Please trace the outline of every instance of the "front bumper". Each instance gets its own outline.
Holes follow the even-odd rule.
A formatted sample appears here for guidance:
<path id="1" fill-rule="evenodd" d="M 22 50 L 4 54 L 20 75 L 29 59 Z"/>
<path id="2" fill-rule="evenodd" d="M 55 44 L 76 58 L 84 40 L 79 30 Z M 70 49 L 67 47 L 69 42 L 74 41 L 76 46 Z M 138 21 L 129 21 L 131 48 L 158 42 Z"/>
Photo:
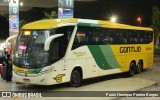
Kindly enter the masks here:
<path id="1" fill-rule="evenodd" d="M 50 74 L 45 74 L 41 75 L 35 74 L 37 75 L 33 74 L 35 75 L 31 74 L 28 74 L 28 76 L 24 73 L 18 73 L 13 71 L 13 79 L 11 79 L 15 82 L 22 83 L 32 84 L 41 85 L 52 85 L 55 83 L 51 83 L 51 78 Z"/>

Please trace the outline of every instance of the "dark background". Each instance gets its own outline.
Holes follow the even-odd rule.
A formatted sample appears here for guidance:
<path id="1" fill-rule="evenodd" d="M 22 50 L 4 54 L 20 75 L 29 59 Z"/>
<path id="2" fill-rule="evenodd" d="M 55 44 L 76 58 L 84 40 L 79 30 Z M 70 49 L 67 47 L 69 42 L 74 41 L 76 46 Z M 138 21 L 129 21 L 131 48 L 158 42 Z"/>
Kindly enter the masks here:
<path id="1" fill-rule="evenodd" d="M 160 8 L 160 0 L 100 0 L 96 2 L 87 2 L 89 3 L 77 2 L 75 4 L 75 17 L 85 18 L 94 19 L 98 19 L 109 20 L 112 15 L 116 15 L 118 19 L 118 22 L 126 24 L 135 25 L 137 25 L 137 17 L 142 17 L 142 26 L 148 26 L 152 24 L 152 20 L 151 22 L 152 16 L 152 7 L 155 6 L 159 6 Z"/>
<path id="2" fill-rule="evenodd" d="M 148 27 L 152 25 L 152 8 L 153 6 L 157 6 L 160 7 L 160 0 L 96 0 L 98 1 L 90 2 L 86 2 L 76 1 L 74 5 L 75 6 L 74 11 L 74 17 L 77 18 L 91 19 L 102 20 L 109 20 L 111 16 L 117 16 L 117 21 L 120 23 L 132 25 L 138 26 L 137 17 L 141 17 L 142 19 L 142 26 L 144 26 Z M 58 7 L 48 9 L 46 8 L 37 8 L 35 7 L 31 9 L 31 10 L 23 12 L 20 12 L 20 20 L 24 19 L 28 22 L 30 22 L 42 19 L 43 17 L 44 19 L 44 12 L 56 11 L 57 12 Z M 3 36 L 8 37 L 9 30 L 8 17 L 6 19 L 4 16 L 0 16 L 0 38 Z"/>

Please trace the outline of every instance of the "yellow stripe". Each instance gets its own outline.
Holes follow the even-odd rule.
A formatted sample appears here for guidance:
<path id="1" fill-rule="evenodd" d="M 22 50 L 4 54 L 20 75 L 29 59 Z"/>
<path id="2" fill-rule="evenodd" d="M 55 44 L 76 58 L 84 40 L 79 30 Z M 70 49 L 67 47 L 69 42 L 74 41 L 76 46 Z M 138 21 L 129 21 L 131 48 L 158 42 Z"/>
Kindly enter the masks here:
<path id="1" fill-rule="evenodd" d="M 49 19 L 41 20 L 29 23 L 23 26 L 22 29 L 27 29 L 25 30 L 34 29 L 50 29 L 58 27 L 58 25 L 68 23 L 78 23 L 78 19 L 79 21 L 80 19 L 72 18 L 66 18 L 62 19 Z M 150 28 L 144 27 L 140 27 L 128 25 L 117 23 L 112 22 L 108 21 L 96 20 L 90 20 L 86 21 L 86 19 L 82 19 L 81 18 L 81 22 L 92 24 L 93 24 L 92 21 L 94 22 L 95 21 L 99 22 L 96 24 L 102 25 L 102 27 L 111 28 L 127 29 L 139 30 L 143 30 L 154 31 Z"/>
<path id="2" fill-rule="evenodd" d="M 29 69 L 24 68 L 20 68 L 14 65 L 13 66 L 13 70 L 17 72 L 24 72 L 28 70 Z"/>
<path id="3" fill-rule="evenodd" d="M 75 22 L 76 24 L 77 20 L 78 19 L 72 18 L 68 19 L 68 18 L 64 19 L 49 19 L 41 20 L 29 23 L 23 26 L 22 29 L 27 29 L 25 30 L 30 29 L 50 29 L 58 27 L 59 24 L 66 23 L 70 23 L 70 22 L 74 23 Z"/>

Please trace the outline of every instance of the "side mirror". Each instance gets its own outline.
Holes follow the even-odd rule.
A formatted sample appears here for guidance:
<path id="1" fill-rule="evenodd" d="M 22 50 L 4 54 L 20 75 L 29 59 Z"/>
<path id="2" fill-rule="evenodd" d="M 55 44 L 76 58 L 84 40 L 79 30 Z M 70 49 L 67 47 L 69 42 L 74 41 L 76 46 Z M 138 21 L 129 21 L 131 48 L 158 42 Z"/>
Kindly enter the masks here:
<path id="1" fill-rule="evenodd" d="M 48 51 L 50 46 L 51 41 L 55 39 L 56 38 L 63 36 L 65 34 L 58 34 L 51 36 L 45 41 L 44 48 L 45 51 Z"/>
<path id="2" fill-rule="evenodd" d="M 5 42 L 5 48 L 7 48 L 9 40 L 16 38 L 17 38 L 18 35 L 13 35 L 9 37 L 8 37 Z"/>

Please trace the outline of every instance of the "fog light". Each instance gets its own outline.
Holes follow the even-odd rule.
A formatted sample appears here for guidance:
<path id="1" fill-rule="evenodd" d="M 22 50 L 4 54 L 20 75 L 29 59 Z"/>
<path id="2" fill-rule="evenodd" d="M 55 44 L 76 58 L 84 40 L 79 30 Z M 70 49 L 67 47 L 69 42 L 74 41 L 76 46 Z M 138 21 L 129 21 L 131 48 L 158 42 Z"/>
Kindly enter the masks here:
<path id="1" fill-rule="evenodd" d="M 43 79 L 40 81 L 41 83 L 45 81 L 45 79 Z"/>

